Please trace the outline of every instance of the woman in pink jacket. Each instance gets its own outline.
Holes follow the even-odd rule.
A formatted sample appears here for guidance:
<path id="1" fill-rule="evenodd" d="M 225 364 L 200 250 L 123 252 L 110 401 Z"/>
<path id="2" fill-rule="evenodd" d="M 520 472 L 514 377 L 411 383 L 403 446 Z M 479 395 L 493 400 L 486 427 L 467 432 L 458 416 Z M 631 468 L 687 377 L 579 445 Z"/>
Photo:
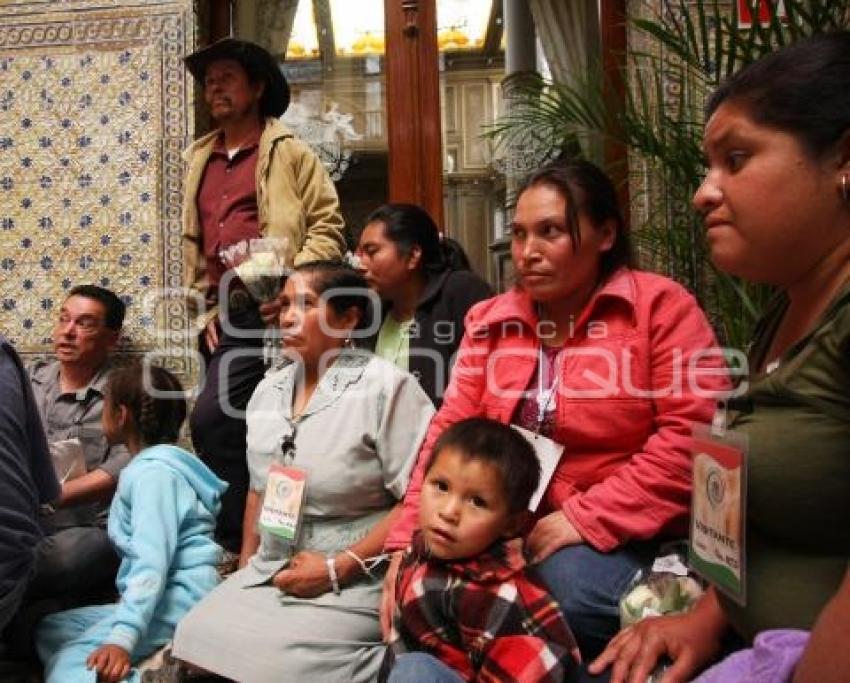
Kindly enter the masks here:
<path id="1" fill-rule="evenodd" d="M 526 550 L 561 605 L 586 659 L 598 653 L 619 628 L 617 602 L 637 571 L 653 557 L 660 538 L 686 535 L 690 498 L 689 433 L 694 422 L 710 422 L 717 398 L 729 385 L 722 356 L 706 318 L 692 295 L 668 278 L 630 269 L 630 246 L 613 185 L 600 168 L 583 161 L 555 161 L 532 175 L 520 190 L 511 232 L 517 283 L 511 291 L 476 305 L 467 316 L 465 334 L 443 405 L 430 426 L 399 518 L 385 544 L 390 551 L 406 547 L 415 526 L 423 470 L 431 455 L 432 444 L 447 426 L 461 419 L 481 415 L 533 431 L 564 448 L 526 539 Z"/>

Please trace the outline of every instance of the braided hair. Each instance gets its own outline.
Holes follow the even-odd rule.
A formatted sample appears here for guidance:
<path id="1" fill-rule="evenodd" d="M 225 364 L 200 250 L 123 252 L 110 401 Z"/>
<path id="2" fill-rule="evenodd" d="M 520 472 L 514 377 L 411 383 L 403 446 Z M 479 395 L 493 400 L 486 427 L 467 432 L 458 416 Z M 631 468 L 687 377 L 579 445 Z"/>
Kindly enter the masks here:
<path id="1" fill-rule="evenodd" d="M 178 442 L 180 428 L 186 417 L 187 409 L 182 386 L 179 381 L 173 374 L 161 367 L 136 363 L 116 369 L 110 373 L 107 383 L 105 399 L 115 408 L 122 404 L 128 408 L 143 445 Z"/>

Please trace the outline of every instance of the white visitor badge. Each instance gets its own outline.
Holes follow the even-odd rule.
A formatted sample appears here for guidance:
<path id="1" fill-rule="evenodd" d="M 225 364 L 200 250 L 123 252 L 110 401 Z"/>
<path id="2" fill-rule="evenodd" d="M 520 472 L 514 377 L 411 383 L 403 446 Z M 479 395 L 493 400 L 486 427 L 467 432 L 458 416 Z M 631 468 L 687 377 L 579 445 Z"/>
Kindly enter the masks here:
<path id="1" fill-rule="evenodd" d="M 746 605 L 746 545 L 745 540 L 747 443 L 745 436 L 738 432 L 713 429 L 705 425 L 695 425 L 693 431 L 693 466 L 691 524 L 688 559 L 691 568 L 740 605 Z"/>
<path id="2" fill-rule="evenodd" d="M 539 485 L 532 496 L 528 506 L 530 511 L 535 512 L 547 488 L 556 467 L 560 460 L 565 447 L 546 437 L 512 423 L 511 427 L 524 436 L 534 449 L 540 464 L 541 470 Z"/>
<path id="3" fill-rule="evenodd" d="M 273 463 L 270 468 L 259 521 L 260 527 L 268 532 L 287 540 L 294 541 L 297 537 L 305 496 L 307 473 L 305 469 Z"/>

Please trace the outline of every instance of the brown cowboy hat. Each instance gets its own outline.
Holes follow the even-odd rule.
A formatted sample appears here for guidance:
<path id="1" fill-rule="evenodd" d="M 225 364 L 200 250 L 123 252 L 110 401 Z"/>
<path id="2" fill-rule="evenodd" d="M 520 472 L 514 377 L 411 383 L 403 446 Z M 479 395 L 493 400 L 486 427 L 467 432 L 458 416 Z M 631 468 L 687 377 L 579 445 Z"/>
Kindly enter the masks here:
<path id="1" fill-rule="evenodd" d="M 238 62 L 245 69 L 252 81 L 265 83 L 265 89 L 260 102 L 260 108 L 263 115 L 279 117 L 283 114 L 289 105 L 290 93 L 288 84 L 276 61 L 268 51 L 252 42 L 231 38 L 224 38 L 185 57 L 184 62 L 189 71 L 202 86 L 206 70 L 212 62 L 228 59 Z"/>

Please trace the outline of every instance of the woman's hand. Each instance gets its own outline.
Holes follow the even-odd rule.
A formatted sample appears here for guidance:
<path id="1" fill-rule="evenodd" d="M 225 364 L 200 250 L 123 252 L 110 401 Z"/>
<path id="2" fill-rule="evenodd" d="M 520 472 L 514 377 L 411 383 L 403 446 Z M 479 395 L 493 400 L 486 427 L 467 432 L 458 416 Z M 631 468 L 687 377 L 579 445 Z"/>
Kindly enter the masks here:
<path id="1" fill-rule="evenodd" d="M 672 660 L 672 664 L 663 675 L 659 683 L 678 683 L 691 680 L 694 674 L 711 662 L 720 653 L 722 636 L 725 625 L 714 595 L 706 595 L 691 613 L 680 615 L 647 618 L 619 633 L 596 660 L 589 665 L 589 673 L 596 675 L 613 665 L 610 683 L 644 683 L 663 656 Z M 704 604 L 707 598 L 715 604 L 711 606 Z"/>
<path id="2" fill-rule="evenodd" d="M 563 547 L 583 543 L 584 539 L 562 511 L 558 510 L 543 517 L 537 521 L 527 538 L 525 544 L 526 549 L 530 557 L 530 564 L 536 564 L 543 561 L 553 553 Z"/>
<path id="3" fill-rule="evenodd" d="M 395 590 L 396 582 L 402 558 L 402 552 L 398 551 L 392 554 L 384 580 L 381 601 L 379 612 L 381 629 L 384 641 L 388 643 L 392 627 L 392 619 L 395 600 Z"/>
<path id="4" fill-rule="evenodd" d="M 312 598 L 326 593 L 332 589 L 325 555 L 311 551 L 301 551 L 292 558 L 288 566 L 274 576 L 273 583 L 277 588 L 287 594 L 302 598 Z"/>
<path id="5" fill-rule="evenodd" d="M 127 651 L 116 645 L 104 645 L 91 653 L 86 660 L 87 668 L 95 670 L 99 681 L 104 681 L 108 683 L 117 683 L 127 677 L 130 671 L 130 659 Z"/>

